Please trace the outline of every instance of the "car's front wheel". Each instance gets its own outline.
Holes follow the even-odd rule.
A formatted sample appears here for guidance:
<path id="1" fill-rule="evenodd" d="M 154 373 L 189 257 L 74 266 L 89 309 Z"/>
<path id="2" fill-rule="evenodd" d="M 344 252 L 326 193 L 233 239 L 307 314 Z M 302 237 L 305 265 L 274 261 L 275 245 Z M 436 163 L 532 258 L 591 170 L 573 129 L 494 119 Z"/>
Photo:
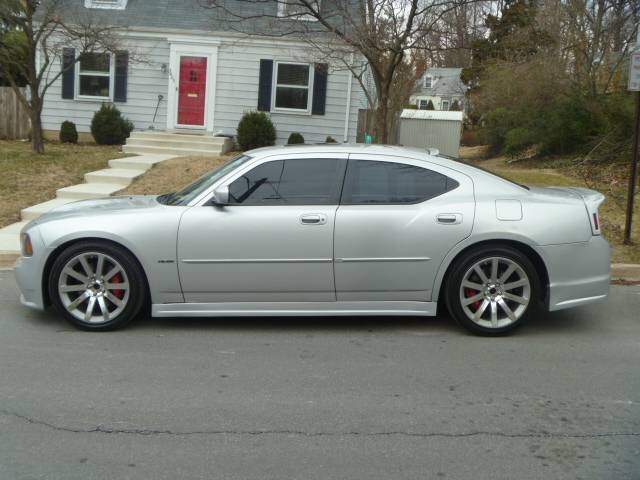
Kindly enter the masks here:
<path id="1" fill-rule="evenodd" d="M 472 332 L 487 335 L 496 335 L 503 334 L 521 325 L 529 316 L 536 306 L 535 301 L 539 296 L 539 282 L 536 270 L 530 260 L 519 250 L 506 246 L 484 246 L 463 254 L 454 264 L 448 280 L 446 293 L 448 310 L 457 322 Z"/>
<path id="2" fill-rule="evenodd" d="M 131 254 L 122 248 L 106 242 L 94 241 L 70 245 L 54 261 L 49 279 L 49 295 L 53 305 L 74 326 L 87 330 L 112 330 L 123 326 L 137 316 L 145 302 L 146 291 L 143 272 Z"/>

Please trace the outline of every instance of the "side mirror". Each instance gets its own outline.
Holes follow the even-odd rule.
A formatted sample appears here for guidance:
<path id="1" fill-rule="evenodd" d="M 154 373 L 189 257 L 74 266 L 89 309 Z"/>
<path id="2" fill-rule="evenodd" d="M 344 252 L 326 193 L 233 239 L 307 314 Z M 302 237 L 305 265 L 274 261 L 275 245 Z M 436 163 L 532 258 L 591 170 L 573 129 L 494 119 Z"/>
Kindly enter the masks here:
<path id="1" fill-rule="evenodd" d="M 229 204 L 229 187 L 226 185 L 214 188 L 213 194 L 211 198 L 209 203 L 215 206 L 221 207 Z"/>

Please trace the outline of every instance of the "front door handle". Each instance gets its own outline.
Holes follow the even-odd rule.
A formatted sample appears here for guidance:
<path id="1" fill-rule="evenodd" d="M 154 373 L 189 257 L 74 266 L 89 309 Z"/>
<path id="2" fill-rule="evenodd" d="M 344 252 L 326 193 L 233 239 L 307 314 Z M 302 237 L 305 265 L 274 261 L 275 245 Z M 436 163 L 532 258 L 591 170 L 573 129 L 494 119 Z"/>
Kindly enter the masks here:
<path id="1" fill-rule="evenodd" d="M 438 214 L 436 218 L 437 222 L 441 224 L 451 225 L 460 224 L 462 221 L 462 215 L 455 213 L 445 213 L 441 214 Z"/>
<path id="2" fill-rule="evenodd" d="M 305 214 L 300 217 L 300 222 L 305 225 L 319 225 L 326 224 L 326 215 L 322 214 Z"/>

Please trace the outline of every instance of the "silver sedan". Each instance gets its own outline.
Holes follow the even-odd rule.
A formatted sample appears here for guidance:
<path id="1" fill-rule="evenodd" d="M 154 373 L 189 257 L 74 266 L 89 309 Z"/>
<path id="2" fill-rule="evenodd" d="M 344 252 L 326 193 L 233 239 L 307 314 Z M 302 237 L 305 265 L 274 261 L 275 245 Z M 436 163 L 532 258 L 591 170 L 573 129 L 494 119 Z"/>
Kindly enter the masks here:
<path id="1" fill-rule="evenodd" d="M 15 270 L 24 305 L 41 310 L 51 305 L 75 326 L 89 330 L 106 330 L 121 327 L 147 309 L 156 317 L 200 316 L 435 315 L 439 305 L 445 305 L 456 322 L 474 333 L 500 335 L 522 324 L 536 309 L 556 310 L 588 304 L 607 298 L 610 278 L 609 245 L 601 235 L 597 209 L 605 198 L 599 192 L 578 188 L 536 188 L 519 185 L 472 166 L 439 155 L 398 147 L 353 145 L 270 147 L 247 152 L 178 192 L 157 196 L 119 197 L 75 202 L 55 209 L 24 227 L 22 234 L 22 255 Z"/>

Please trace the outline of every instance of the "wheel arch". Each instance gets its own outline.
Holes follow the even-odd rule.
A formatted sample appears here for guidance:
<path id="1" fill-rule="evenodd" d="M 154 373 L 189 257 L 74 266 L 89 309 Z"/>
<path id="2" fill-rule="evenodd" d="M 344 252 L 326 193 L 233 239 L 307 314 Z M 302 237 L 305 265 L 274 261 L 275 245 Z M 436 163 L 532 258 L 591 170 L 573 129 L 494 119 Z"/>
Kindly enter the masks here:
<path id="1" fill-rule="evenodd" d="M 48 283 L 52 268 L 55 261 L 65 249 L 75 244 L 82 242 L 98 242 L 111 245 L 122 249 L 129 253 L 142 271 L 145 284 L 144 286 L 146 293 L 147 302 L 151 301 L 149 282 L 147 273 L 143 265 L 138 258 L 138 257 L 132 250 L 122 243 L 108 238 L 92 236 L 93 237 L 85 237 L 69 239 L 54 248 L 47 258 L 43 270 L 41 278 L 41 289 L 43 298 L 43 302 L 45 306 L 51 305 L 51 300 L 49 296 L 49 292 Z"/>
<path id="2" fill-rule="evenodd" d="M 446 264 L 446 266 L 444 261 L 440 268 L 432 297 L 433 301 L 437 301 L 441 292 L 446 286 L 452 267 L 459 258 L 470 250 L 489 245 L 494 246 L 508 246 L 518 250 L 529 258 L 535 267 L 541 285 L 540 300 L 546 302 L 548 296 L 549 280 L 548 269 L 541 255 L 530 245 L 520 240 L 501 238 L 481 240 L 465 246 L 453 254 Z"/>

